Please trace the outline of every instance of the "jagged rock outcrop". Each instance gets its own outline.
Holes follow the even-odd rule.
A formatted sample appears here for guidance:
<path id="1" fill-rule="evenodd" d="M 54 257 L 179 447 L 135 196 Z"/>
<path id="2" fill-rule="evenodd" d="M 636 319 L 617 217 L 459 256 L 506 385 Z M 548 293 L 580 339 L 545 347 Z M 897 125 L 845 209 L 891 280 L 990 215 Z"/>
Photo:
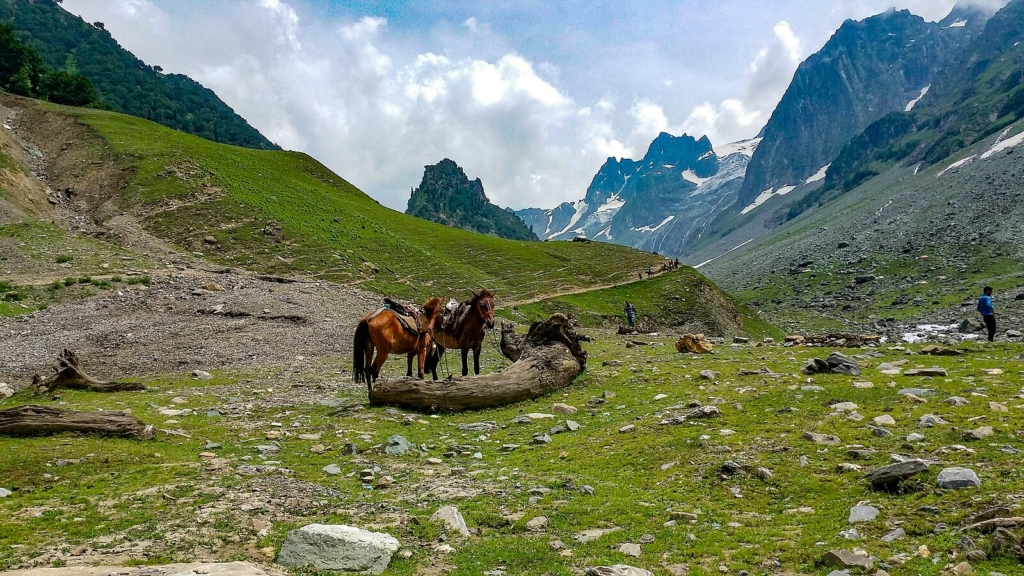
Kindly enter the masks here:
<path id="1" fill-rule="evenodd" d="M 538 240 L 537 236 L 518 216 L 489 202 L 480 179 L 470 181 L 463 170 L 453 160 L 445 159 L 435 165 L 426 166 L 423 178 L 418 188 L 414 189 L 409 200 L 406 214 L 415 216 L 449 226 L 456 227 L 484 234 L 515 240 Z"/>

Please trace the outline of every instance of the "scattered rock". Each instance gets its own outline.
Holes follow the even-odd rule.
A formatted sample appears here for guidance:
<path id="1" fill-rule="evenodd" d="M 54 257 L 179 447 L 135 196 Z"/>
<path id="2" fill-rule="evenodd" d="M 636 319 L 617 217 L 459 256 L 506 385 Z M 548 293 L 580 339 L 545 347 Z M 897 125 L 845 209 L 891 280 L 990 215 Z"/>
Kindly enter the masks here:
<path id="1" fill-rule="evenodd" d="M 640 544 L 630 543 L 624 543 L 620 545 L 618 550 L 620 553 L 634 557 L 640 557 L 642 550 Z"/>
<path id="2" fill-rule="evenodd" d="M 970 402 L 965 398 L 957 396 L 954 396 L 947 398 L 945 402 L 950 405 L 956 407 L 961 407 L 966 405 Z"/>
<path id="3" fill-rule="evenodd" d="M 195 379 L 202 380 L 209 380 L 213 379 L 213 375 L 207 372 L 200 370 L 193 370 L 192 375 Z"/>
<path id="4" fill-rule="evenodd" d="M 461 431 L 478 433 L 481 432 L 492 432 L 498 429 L 499 427 L 497 423 L 492 421 L 487 422 L 465 423 L 456 426 Z"/>
<path id="5" fill-rule="evenodd" d="M 937 415 L 929 414 L 925 414 L 920 417 L 919 422 L 920 427 L 930 428 L 938 425 L 945 425 L 949 423 Z"/>
<path id="6" fill-rule="evenodd" d="M 712 344 L 708 342 L 703 334 L 686 334 L 677 341 L 676 346 L 677 351 L 681 353 L 706 354 L 710 353 L 714 350 Z"/>
<path id="7" fill-rule="evenodd" d="M 827 552 L 821 559 L 820 563 L 826 567 L 839 568 L 856 568 L 871 569 L 874 564 L 874 560 L 865 554 L 860 554 L 843 550 L 835 550 Z"/>
<path id="8" fill-rule="evenodd" d="M 920 351 L 920 353 L 925 355 L 944 356 L 960 356 L 964 353 L 960 351 L 935 345 L 929 345 L 924 347 Z"/>
<path id="9" fill-rule="evenodd" d="M 398 435 L 393 435 L 388 438 L 385 450 L 388 455 L 399 456 L 404 454 L 416 446 L 402 436 Z"/>
<path id="10" fill-rule="evenodd" d="M 909 434 L 905 439 L 909 442 L 916 442 L 924 440 L 925 436 L 922 434 L 914 432 Z"/>
<path id="11" fill-rule="evenodd" d="M 707 369 L 701 370 L 699 374 L 702 379 L 709 380 L 714 380 L 717 375 L 714 371 Z"/>
<path id="12" fill-rule="evenodd" d="M 631 424 L 622 427 L 617 430 L 621 433 L 629 433 L 634 431 L 636 427 L 634 427 L 636 426 Z"/>
<path id="13" fill-rule="evenodd" d="M 908 479 L 922 472 L 927 471 L 929 467 L 928 463 L 920 459 L 913 459 L 880 467 L 875 469 L 868 473 L 865 477 L 875 489 L 884 489 L 891 488 Z"/>
<path id="14" fill-rule="evenodd" d="M 903 528 L 896 528 L 885 535 L 881 538 L 881 542 L 890 543 L 903 538 L 907 535 Z"/>
<path id="15" fill-rule="evenodd" d="M 851 376 L 861 376 L 861 369 L 858 363 L 853 359 L 843 354 L 836 352 L 832 352 L 825 360 L 829 367 L 832 373 L 843 374 Z"/>
<path id="16" fill-rule="evenodd" d="M 897 393 L 898 395 L 903 396 L 910 394 L 920 397 L 932 397 L 936 395 L 936 391 L 934 389 L 926 388 L 919 388 L 914 387 L 910 388 L 906 388 L 900 389 Z"/>
<path id="17" fill-rule="evenodd" d="M 469 536 L 470 532 L 463 517 L 456 507 L 448 505 L 441 508 L 434 513 L 430 519 L 433 522 L 441 522 L 450 530 L 458 533 L 463 536 Z"/>
<path id="18" fill-rule="evenodd" d="M 579 410 L 575 407 L 567 404 L 561 403 L 555 403 L 552 407 L 552 411 L 556 413 L 570 415 L 575 415 Z"/>
<path id="19" fill-rule="evenodd" d="M 525 526 L 526 526 L 527 530 L 534 531 L 540 531 L 547 527 L 549 522 L 547 517 L 543 516 L 537 516 L 528 521 Z"/>
<path id="20" fill-rule="evenodd" d="M 855 523 L 868 522 L 874 520 L 878 515 L 880 511 L 872 506 L 864 505 L 851 508 L 848 519 L 848 522 L 852 524 Z"/>
<path id="21" fill-rule="evenodd" d="M 340 467 L 336 464 L 331 464 L 326 466 L 321 470 L 328 475 L 337 475 L 342 473 Z"/>
<path id="22" fill-rule="evenodd" d="M 871 420 L 878 426 L 896 426 L 896 421 L 891 415 L 885 414 L 876 417 Z"/>
<path id="23" fill-rule="evenodd" d="M 618 526 L 613 528 L 601 529 L 594 529 L 584 530 L 574 535 L 574 540 L 579 543 L 587 543 L 598 539 L 608 534 L 621 530 Z"/>
<path id="24" fill-rule="evenodd" d="M 387 568 L 393 555 L 400 547 L 399 541 L 388 534 L 373 532 L 350 526 L 338 525 L 311 524 L 288 533 L 278 555 L 277 562 L 282 565 L 299 567 L 310 565 L 319 570 L 336 570 L 352 572 L 368 572 L 372 574 L 382 574 Z"/>
<path id="25" fill-rule="evenodd" d="M 12 495 L 12 492 L 9 490 L 4 488 L 0 488 L 0 498 L 6 498 Z"/>
<path id="26" fill-rule="evenodd" d="M 969 468 L 957 467 L 950 467 L 942 470 L 939 474 L 937 480 L 937 487 L 945 489 L 958 489 L 981 486 L 981 481 L 975 472 Z"/>
<path id="27" fill-rule="evenodd" d="M 933 367 L 929 368 L 911 369 L 904 372 L 904 375 L 910 377 L 917 376 L 926 377 L 944 377 L 948 376 L 947 371 L 943 368 Z"/>
<path id="28" fill-rule="evenodd" d="M 990 437 L 994 435 L 994 428 L 991 426 L 982 426 L 978 428 L 966 431 L 964 435 L 965 440 L 975 441 Z"/>
<path id="29" fill-rule="evenodd" d="M 1002 404 L 993 401 L 989 403 L 990 410 L 994 412 L 1004 413 L 1008 413 L 1009 411 L 1008 407 Z"/>
<path id="30" fill-rule="evenodd" d="M 820 445 L 838 445 L 842 442 L 840 438 L 834 435 L 828 435 L 811 432 L 805 432 L 803 435 L 804 438 Z"/>

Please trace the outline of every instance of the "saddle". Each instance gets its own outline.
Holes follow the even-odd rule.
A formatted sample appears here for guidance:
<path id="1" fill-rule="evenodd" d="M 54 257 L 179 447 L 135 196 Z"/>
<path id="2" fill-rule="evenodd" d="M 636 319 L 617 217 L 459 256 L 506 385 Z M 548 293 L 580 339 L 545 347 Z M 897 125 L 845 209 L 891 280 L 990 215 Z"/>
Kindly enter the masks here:
<path id="1" fill-rule="evenodd" d="M 423 324 L 426 320 L 423 310 L 418 305 L 401 303 L 385 297 L 384 300 L 384 307 L 372 316 L 375 317 L 385 310 L 389 310 L 393 312 L 396 318 L 405 330 L 413 334 L 420 335 L 424 334 Z"/>

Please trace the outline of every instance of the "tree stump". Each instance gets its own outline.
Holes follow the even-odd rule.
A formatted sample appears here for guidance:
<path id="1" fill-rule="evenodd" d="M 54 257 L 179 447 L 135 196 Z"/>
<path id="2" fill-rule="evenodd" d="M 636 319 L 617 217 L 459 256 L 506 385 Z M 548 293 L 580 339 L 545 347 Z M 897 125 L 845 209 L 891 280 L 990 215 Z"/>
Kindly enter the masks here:
<path id="1" fill-rule="evenodd" d="M 75 432 L 94 435 L 124 437 L 138 439 L 152 439 L 155 435 L 155 426 L 147 425 L 137 418 L 123 412 L 106 411 L 92 412 L 82 412 L 66 409 L 34 405 L 24 405 L 18 407 L 0 410 L 0 436 L 25 437 L 42 436 L 64 432 Z"/>
<path id="2" fill-rule="evenodd" d="M 72 351 L 65 349 L 58 359 L 59 364 L 54 374 L 45 379 L 38 375 L 33 378 L 33 384 L 36 388 L 36 394 L 42 394 L 49 393 L 59 388 L 65 388 L 103 392 L 133 391 L 146 389 L 142 383 L 122 382 L 107 382 L 98 380 L 85 373 L 81 368 L 78 356 Z"/>
<path id="3" fill-rule="evenodd" d="M 581 337 L 574 332 L 567 317 L 561 314 L 556 314 L 544 321 L 533 325 L 522 342 L 518 359 L 509 368 L 497 373 L 435 381 L 404 378 L 374 384 L 369 396 L 370 404 L 391 405 L 427 411 L 447 410 L 458 411 L 496 407 L 536 398 L 569 385 L 585 368 L 587 354 L 580 345 Z"/>

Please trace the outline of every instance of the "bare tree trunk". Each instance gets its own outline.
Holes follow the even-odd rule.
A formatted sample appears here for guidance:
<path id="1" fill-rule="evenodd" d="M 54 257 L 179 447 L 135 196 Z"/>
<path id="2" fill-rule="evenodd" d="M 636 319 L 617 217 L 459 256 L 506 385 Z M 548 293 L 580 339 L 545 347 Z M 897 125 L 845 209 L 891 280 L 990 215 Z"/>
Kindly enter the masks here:
<path id="1" fill-rule="evenodd" d="M 371 404 L 385 404 L 429 411 L 442 410 L 457 411 L 496 407 L 539 397 L 567 386 L 583 371 L 586 361 L 586 353 L 579 344 L 580 338 L 571 328 L 568 318 L 559 313 L 542 322 L 534 325 L 523 341 L 520 357 L 513 365 L 499 373 L 459 378 L 442 381 L 428 381 L 405 378 L 374 384 L 369 397 Z"/>
<path id="2" fill-rule="evenodd" d="M 36 387 L 36 394 L 42 394 L 49 393 L 59 388 L 67 388 L 93 391 L 98 392 L 110 392 L 144 390 L 145 386 L 140 383 L 124 382 L 107 382 L 98 380 L 85 373 L 81 368 L 77 354 L 69 350 L 65 349 L 58 359 L 59 365 L 55 370 L 54 374 L 44 380 L 41 376 L 37 375 L 33 378 L 33 383 Z"/>
<path id="3" fill-rule="evenodd" d="M 0 411 L 0 436 L 30 437 L 66 432 L 145 439 L 152 439 L 155 435 L 155 428 L 151 425 L 147 425 L 137 418 L 123 412 L 106 411 L 92 412 L 81 412 L 72 410 L 35 405 L 25 405 Z"/>

